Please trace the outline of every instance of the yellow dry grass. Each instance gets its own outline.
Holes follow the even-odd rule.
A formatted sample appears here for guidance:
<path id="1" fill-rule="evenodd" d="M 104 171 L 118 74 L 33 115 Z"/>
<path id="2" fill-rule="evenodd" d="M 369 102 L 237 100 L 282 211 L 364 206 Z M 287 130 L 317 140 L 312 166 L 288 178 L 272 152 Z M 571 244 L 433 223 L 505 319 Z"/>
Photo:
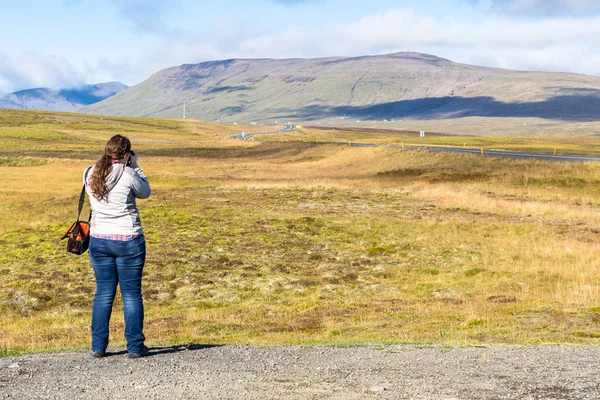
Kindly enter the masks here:
<path id="1" fill-rule="evenodd" d="M 20 126 L 0 126 L 0 247 L 0 348 L 4 354 L 63 348 L 86 347 L 94 280 L 86 257 L 68 255 L 58 238 L 74 217 L 82 170 L 101 154 L 105 141 L 117 131 L 129 134 L 154 190 L 150 199 L 139 202 L 149 250 L 144 282 L 148 344 L 201 343 L 239 343 L 262 344 L 387 342 L 492 343 L 598 343 L 600 335 L 600 236 L 600 165 L 593 163 L 553 163 L 383 148 L 362 148 L 304 143 L 269 143 L 229 141 L 226 136 L 246 128 L 184 120 L 102 119 L 65 114 L 47 114 L 43 126 L 26 121 Z M 123 344 L 120 309 L 114 313 L 112 344 Z"/>

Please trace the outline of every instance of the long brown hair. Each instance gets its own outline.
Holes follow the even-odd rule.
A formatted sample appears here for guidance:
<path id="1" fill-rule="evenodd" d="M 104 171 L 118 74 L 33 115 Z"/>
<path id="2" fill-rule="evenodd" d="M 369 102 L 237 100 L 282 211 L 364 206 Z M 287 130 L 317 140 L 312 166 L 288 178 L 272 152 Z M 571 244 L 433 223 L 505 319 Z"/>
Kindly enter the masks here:
<path id="1" fill-rule="evenodd" d="M 107 196 L 107 189 L 105 183 L 105 179 L 112 169 L 113 160 L 121 160 L 126 154 L 130 152 L 131 146 L 131 142 L 127 137 L 120 135 L 115 135 L 109 139 L 106 145 L 104 154 L 96 163 L 94 167 L 93 172 L 90 178 L 90 184 L 91 190 L 95 198 L 99 200 L 105 199 Z"/>

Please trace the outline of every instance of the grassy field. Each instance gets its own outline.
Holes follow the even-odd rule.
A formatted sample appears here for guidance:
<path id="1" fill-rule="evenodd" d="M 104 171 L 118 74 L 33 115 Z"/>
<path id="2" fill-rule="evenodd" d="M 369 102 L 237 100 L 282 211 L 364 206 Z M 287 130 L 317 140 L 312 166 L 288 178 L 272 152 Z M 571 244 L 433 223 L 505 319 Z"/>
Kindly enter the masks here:
<path id="1" fill-rule="evenodd" d="M 552 163 L 385 148 L 364 148 L 306 143 L 239 142 L 226 139 L 229 134 L 265 128 L 213 124 L 196 121 L 120 118 L 0 110 L 0 354 L 87 347 L 94 281 L 87 257 L 68 254 L 59 238 L 75 217 L 82 170 L 102 154 L 105 141 L 116 132 L 128 134 L 153 187 L 152 197 L 138 203 L 148 243 L 148 256 L 143 287 L 148 344 L 227 343 L 265 345 L 316 343 L 347 345 L 368 342 L 471 344 L 600 343 L 600 166 L 596 163 Z M 113 315 L 112 345 L 123 345 L 121 301 Z M 546 139 L 550 147 L 570 147 L 580 139 Z M 315 134 L 308 129 L 291 135 Z M 581 145 L 590 151 L 594 142 Z"/>
<path id="2" fill-rule="evenodd" d="M 463 147 L 488 150 L 504 150 L 551 154 L 559 154 L 600 155 L 600 141 L 597 137 L 589 136 L 575 136 L 554 138 L 535 136 L 530 137 L 522 136 L 480 136 L 447 134 L 444 130 L 425 133 L 425 138 L 421 139 L 419 135 L 419 131 L 346 127 L 331 128 L 319 126 L 302 126 L 298 129 L 281 135 L 265 135 L 257 136 L 255 140 L 276 142 L 287 141 L 294 141 L 316 143 L 338 142 L 365 143 L 371 143 L 420 146 L 422 144 L 429 146 Z"/>
<path id="3" fill-rule="evenodd" d="M 369 128 L 402 130 L 434 132 L 438 132 L 461 136 L 493 137 L 502 138 L 511 137 L 548 139 L 556 138 L 560 141 L 565 138 L 580 137 L 592 137 L 600 135 L 600 121 L 554 120 L 529 117 L 525 118 L 503 117 L 465 117 L 461 118 L 422 120 L 397 120 L 385 122 L 384 121 L 366 120 L 357 123 L 355 119 L 328 118 L 309 125 L 322 125 L 353 128 Z"/>

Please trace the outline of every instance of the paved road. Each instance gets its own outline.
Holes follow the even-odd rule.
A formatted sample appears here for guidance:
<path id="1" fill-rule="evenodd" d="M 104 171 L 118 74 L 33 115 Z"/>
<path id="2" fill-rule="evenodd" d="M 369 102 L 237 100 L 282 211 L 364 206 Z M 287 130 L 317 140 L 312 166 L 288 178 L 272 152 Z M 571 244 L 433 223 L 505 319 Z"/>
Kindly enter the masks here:
<path id="1" fill-rule="evenodd" d="M 483 154 L 485 156 L 521 158 L 544 160 L 567 161 L 593 161 L 600 162 L 600 156 L 546 154 L 508 151 L 502 150 L 492 150 L 484 149 Z M 422 145 L 405 145 L 404 148 L 411 149 L 425 149 L 434 152 L 450 152 L 467 153 L 481 155 L 481 149 L 457 147 L 447 147 Z M 364 143 L 340 142 L 320 142 L 316 144 L 332 144 L 356 147 L 377 147 L 384 146 L 396 148 L 403 148 L 399 145 Z"/>
<path id="2" fill-rule="evenodd" d="M 536 159 L 541 160 L 570 161 L 576 161 L 580 162 L 587 161 L 593 161 L 600 162 L 600 156 L 546 154 L 497 150 L 490 150 L 484 149 L 483 154 L 485 156 L 520 158 Z M 474 148 L 452 147 L 409 145 L 405 145 L 404 148 L 413 149 L 424 149 L 434 152 L 451 152 L 468 153 L 481 155 L 481 149 Z M 298 128 L 294 125 L 286 125 L 283 129 L 269 132 L 261 132 L 238 134 L 229 136 L 230 139 L 249 140 L 255 135 L 274 134 L 289 132 Z M 316 142 L 320 145 L 329 144 L 342 145 L 356 147 L 376 147 L 385 146 L 397 148 L 401 148 L 401 145 L 368 143 L 338 142 Z"/>
<path id="3" fill-rule="evenodd" d="M 289 132 L 296 129 L 297 127 L 298 126 L 289 124 L 284 126 L 284 128 L 275 131 L 263 132 L 243 133 L 239 134 L 231 135 L 228 137 L 229 139 L 246 140 L 251 140 L 252 137 L 256 135 L 275 134 Z"/>
<path id="4" fill-rule="evenodd" d="M 461 347 L 389 345 L 343 348 L 307 346 L 279 347 L 251 347 L 247 346 L 193 347 L 187 350 L 181 347 L 152 348 L 150 357 L 136 360 L 126 359 L 122 352 L 102 359 L 92 359 L 87 352 L 69 352 L 0 358 L 0 399 L 249 399 L 341 399 L 490 400 L 510 399 L 577 400 L 600 398 L 600 347 L 568 346 L 513 347 L 507 346 Z"/>
<path id="5" fill-rule="evenodd" d="M 520 158 L 525 158 L 545 160 L 568 161 L 600 161 L 600 157 L 596 156 L 574 155 L 561 155 L 520 152 L 497 150 L 485 150 L 484 148 L 483 155 L 490 156 Z M 454 147 L 423 146 L 430 151 L 445 151 L 477 154 L 481 154 L 481 149 Z M 408 146 L 411 148 L 421 148 L 421 146 Z M 401 146 L 393 146 L 397 148 Z"/>

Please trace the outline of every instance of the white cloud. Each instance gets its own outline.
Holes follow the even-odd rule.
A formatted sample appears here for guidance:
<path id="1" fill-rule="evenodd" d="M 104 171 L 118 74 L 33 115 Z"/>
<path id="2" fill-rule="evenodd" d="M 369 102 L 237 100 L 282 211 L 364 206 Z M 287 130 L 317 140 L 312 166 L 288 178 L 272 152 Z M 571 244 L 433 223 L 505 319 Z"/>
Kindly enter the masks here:
<path id="1" fill-rule="evenodd" d="M 167 20 L 168 16 L 182 8 L 179 0 L 112 0 L 122 17 L 130 22 L 134 30 L 145 33 L 163 35 L 167 35 L 171 33 L 172 29 L 168 27 Z"/>
<path id="2" fill-rule="evenodd" d="M 11 57 L 0 54 L 0 92 L 7 93 L 24 89 L 39 87 L 61 88 L 77 86 L 85 82 L 84 75 L 77 69 L 65 58 L 34 52 L 24 52 Z"/>
<path id="3" fill-rule="evenodd" d="M 587 15 L 600 13 L 600 2 L 597 0 L 467 0 L 468 2 L 477 3 L 485 8 L 506 13 L 517 14 L 546 16 L 553 15 Z"/>
<path id="4" fill-rule="evenodd" d="M 279 34 L 249 33 L 244 28 L 227 36 L 227 46 L 223 46 L 222 39 L 217 36 L 183 36 L 170 38 L 152 58 L 151 65 L 157 69 L 182 64 L 218 59 L 271 57 L 276 58 L 299 57 L 349 56 L 386 53 L 409 50 L 429 52 L 460 62 L 515 69 L 549 70 L 600 75 L 600 25 L 600 17 L 568 17 L 534 20 L 521 19 L 517 21 L 501 16 L 492 16 L 481 21 L 471 22 L 459 22 L 452 19 L 438 19 L 406 9 L 400 9 L 363 17 L 360 21 L 308 29 L 301 25 L 291 26 Z"/>
<path id="5" fill-rule="evenodd" d="M 481 48 L 471 49 L 459 48 L 452 51 L 453 59 L 470 64 L 530 71 L 546 71 L 579 73 L 589 75 L 600 75 L 600 54 L 591 51 L 584 45 L 574 46 L 566 44 L 549 46 L 537 49 L 533 48 L 515 48 L 508 46 L 499 47 L 492 52 Z M 446 49 L 442 49 L 437 54 L 447 58 L 451 58 Z"/>

